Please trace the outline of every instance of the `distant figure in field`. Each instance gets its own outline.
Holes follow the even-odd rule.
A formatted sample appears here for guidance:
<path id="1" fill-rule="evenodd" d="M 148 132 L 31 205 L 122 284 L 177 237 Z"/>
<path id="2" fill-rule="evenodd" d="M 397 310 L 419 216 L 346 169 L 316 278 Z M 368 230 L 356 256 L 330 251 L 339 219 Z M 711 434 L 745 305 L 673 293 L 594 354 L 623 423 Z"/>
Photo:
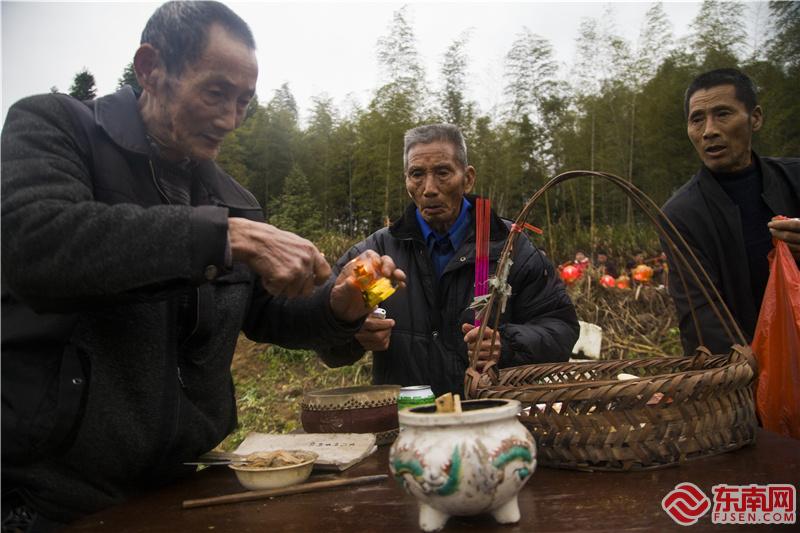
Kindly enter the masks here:
<path id="1" fill-rule="evenodd" d="M 618 277 L 619 273 L 615 263 L 610 259 L 605 251 L 598 251 L 597 254 L 595 266 L 599 271 L 601 276 L 606 274 L 616 278 Z"/>
<path id="2" fill-rule="evenodd" d="M 573 265 L 578 268 L 581 274 L 585 272 L 587 268 L 591 266 L 591 262 L 584 252 L 580 250 L 576 252 L 575 257 L 573 261 Z"/>

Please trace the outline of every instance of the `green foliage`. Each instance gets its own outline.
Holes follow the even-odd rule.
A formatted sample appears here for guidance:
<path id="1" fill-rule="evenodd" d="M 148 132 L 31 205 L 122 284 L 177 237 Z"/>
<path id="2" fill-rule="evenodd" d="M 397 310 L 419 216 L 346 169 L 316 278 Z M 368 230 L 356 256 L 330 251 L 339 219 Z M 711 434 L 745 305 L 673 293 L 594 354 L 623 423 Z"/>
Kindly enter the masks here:
<path id="1" fill-rule="evenodd" d="M 441 70 L 441 75 L 444 81 L 444 88 L 440 96 L 440 106 L 442 110 L 443 120 L 448 123 L 457 125 L 464 130 L 468 130 L 474 118 L 476 103 L 467 101 L 465 94 L 467 83 L 467 70 L 468 59 L 465 50 L 469 37 L 469 31 L 466 31 L 449 45 L 444 55 Z"/>
<path id="2" fill-rule="evenodd" d="M 769 56 L 782 67 L 796 73 L 800 68 L 800 2 L 794 1 L 770 1 L 769 6 L 772 17 L 772 22 L 774 34 L 769 43 Z"/>
<path id="3" fill-rule="evenodd" d="M 314 242 L 318 249 L 323 253 L 330 263 L 334 263 L 346 252 L 354 245 L 360 241 L 361 237 L 352 237 L 336 232 L 326 232 L 316 238 Z"/>
<path id="4" fill-rule="evenodd" d="M 543 235 L 529 235 L 530 240 L 548 255 L 554 264 L 560 264 L 573 259 L 576 251 L 583 250 L 589 258 L 595 259 L 598 250 L 604 250 L 617 265 L 625 265 L 635 253 L 642 252 L 648 257 L 656 257 L 661 251 L 657 232 L 651 224 L 638 223 L 631 226 L 599 224 L 596 228 L 594 246 L 590 240 L 589 231 L 575 231 L 571 223 L 551 224 L 541 224 L 536 217 L 536 213 L 543 213 L 544 209 L 538 209 L 529 219 L 534 226 L 539 225 L 544 231 Z"/>
<path id="5" fill-rule="evenodd" d="M 117 89 L 121 88 L 125 85 L 131 86 L 137 93 L 141 91 L 141 87 L 136 76 L 132 60 L 125 68 L 122 75 L 118 81 Z"/>
<path id="6" fill-rule="evenodd" d="M 375 50 L 384 76 L 365 107 L 352 106 L 343 113 L 325 93 L 316 96 L 303 127 L 298 121 L 298 108 L 288 85 L 283 85 L 265 105 L 254 98 L 243 125 L 226 139 L 218 159 L 222 166 L 258 198 L 270 219 L 318 239 L 351 242 L 397 219 L 409 201 L 403 178 L 403 136 L 407 129 L 429 121 L 450 121 L 461 125 L 467 141 L 469 160 L 478 173 L 474 192 L 492 198 L 493 206 L 504 216 L 514 218 L 526 200 L 554 174 L 567 170 L 594 168 L 626 177 L 660 205 L 695 173 L 700 163 L 687 137 L 683 103 L 684 89 L 695 75 L 715 66 L 738 66 L 757 81 L 766 126 L 754 137 L 755 149 L 763 155 L 791 156 L 800 153 L 800 100 L 795 96 L 800 79 L 794 48 L 800 13 L 796 3 L 775 2 L 769 8 L 772 31 L 763 59 L 743 59 L 745 11 L 737 4 L 705 2 L 692 24 L 692 34 L 677 43 L 660 2 L 649 8 L 636 43 L 626 41 L 615 31 L 612 9 L 601 19 L 582 19 L 570 80 L 558 79 L 550 43 L 526 29 L 517 34 L 505 58 L 503 101 L 486 113 L 467 98 L 469 56 L 465 53 L 470 33 L 464 32 L 444 51 L 438 92 L 430 89 L 419 61 L 409 5 L 395 12 Z M 556 254 L 568 254 L 573 241 L 586 249 L 598 246 L 606 227 L 625 225 L 612 240 L 620 245 L 646 221 L 615 187 L 599 180 L 572 181 L 548 194 L 537 223 L 547 227 L 547 248 Z"/>
<path id="7" fill-rule="evenodd" d="M 692 49 L 699 57 L 706 70 L 725 67 L 736 63 L 736 55 L 743 47 L 746 36 L 746 31 L 744 25 L 744 4 L 737 2 L 722 2 L 715 0 L 704 0 L 699 11 L 691 25 L 693 31 L 692 38 Z"/>
<path id="8" fill-rule="evenodd" d="M 552 47 L 546 39 L 533 33 L 527 28 L 523 28 L 522 32 L 517 35 L 506 57 L 506 83 L 505 92 L 510 104 L 509 112 L 511 117 L 518 117 L 524 114 L 530 118 L 537 115 L 542 101 L 550 96 L 555 80 L 556 64 L 553 58 Z"/>
<path id="9" fill-rule="evenodd" d="M 95 98 L 97 90 L 94 76 L 85 68 L 76 74 L 68 94 L 73 97 L 80 100 L 90 100 Z"/>
<path id="10" fill-rule="evenodd" d="M 364 384 L 371 382 L 371 355 L 367 355 L 353 365 L 329 370 L 318 358 L 314 352 L 303 350 L 291 350 L 275 346 L 257 345 L 241 337 L 232 369 L 236 389 L 239 423 L 238 428 L 218 446 L 225 450 L 234 450 L 249 432 L 287 433 L 299 427 L 302 396 L 304 391 Z"/>
<path id="11" fill-rule="evenodd" d="M 274 225 L 283 229 L 313 240 L 322 233 L 322 221 L 321 214 L 316 208 L 307 177 L 302 172 L 299 167 L 295 166 L 292 171 L 286 178 L 282 194 L 273 205 L 269 222 Z"/>
<path id="12" fill-rule="evenodd" d="M 407 5 L 393 13 L 393 18 L 386 34 L 377 41 L 377 56 L 385 75 L 391 83 L 395 83 L 399 86 L 407 86 L 411 92 L 416 92 L 421 85 L 424 70 L 420 65 L 413 28 L 407 12 Z"/>

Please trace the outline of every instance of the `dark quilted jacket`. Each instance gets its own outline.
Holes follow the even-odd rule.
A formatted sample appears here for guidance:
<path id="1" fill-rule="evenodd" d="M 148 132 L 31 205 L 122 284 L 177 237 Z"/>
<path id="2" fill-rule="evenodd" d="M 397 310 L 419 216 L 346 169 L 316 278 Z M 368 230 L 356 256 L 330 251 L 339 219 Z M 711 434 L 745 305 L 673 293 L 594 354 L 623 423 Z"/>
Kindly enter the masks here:
<path id="1" fill-rule="evenodd" d="M 470 232 L 445 269 L 441 279 L 437 279 L 415 215 L 415 206 L 411 203 L 402 217 L 390 227 L 379 230 L 349 250 L 338 262 L 338 268 L 367 248 L 390 256 L 408 276 L 407 286 L 380 305 L 387 310 L 387 317 L 396 320 L 388 350 L 374 353 L 373 382 L 377 384 L 430 385 L 437 396 L 447 392 L 463 394 L 463 383 L 468 357 L 461 329 L 462 322 L 472 323 L 474 316 L 467 308 L 473 298 L 475 250 L 474 209 L 470 211 Z M 503 367 L 534 363 L 566 361 L 578 337 L 579 325 L 573 305 L 548 259 L 522 235 L 517 241 L 509 278 L 513 291 L 500 325 L 503 348 L 499 365 Z M 352 363 L 364 354 L 361 347 L 354 338 L 349 344 L 320 351 L 320 355 L 327 364 L 334 366 Z M 501 250 L 509 231 L 508 224 L 492 213 L 490 240 L 490 274 L 494 273 Z M 475 197 L 467 197 L 473 206 Z"/>
<path id="2" fill-rule="evenodd" d="M 151 156 L 135 95 L 129 88 L 85 104 L 60 94 L 26 98 L 10 108 L 2 137 L 2 488 L 20 488 L 34 507 L 54 520 L 65 521 L 118 502 L 152 484 L 165 482 L 186 471 L 180 464 L 213 448 L 235 427 L 237 420 L 230 364 L 240 329 L 253 339 L 295 346 L 302 334 L 309 345 L 319 338 L 345 339 L 355 331 L 339 326 L 326 304 L 330 286 L 305 303 L 284 308 L 284 301 L 270 297 L 243 264 L 224 269 L 228 215 L 261 219 L 261 210 L 252 196 L 210 160 L 189 168 L 193 206 L 165 205 L 154 183 L 154 174 L 162 171 L 162 162 Z"/>

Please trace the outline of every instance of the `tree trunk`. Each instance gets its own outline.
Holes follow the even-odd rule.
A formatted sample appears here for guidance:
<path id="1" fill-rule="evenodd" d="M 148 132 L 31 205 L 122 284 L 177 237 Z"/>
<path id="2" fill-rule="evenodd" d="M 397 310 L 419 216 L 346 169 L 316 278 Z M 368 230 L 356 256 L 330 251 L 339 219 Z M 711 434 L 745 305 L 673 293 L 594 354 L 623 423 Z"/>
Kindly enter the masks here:
<path id="1" fill-rule="evenodd" d="M 269 221 L 269 176 L 264 176 L 264 219 Z"/>
<path id="2" fill-rule="evenodd" d="M 548 234 L 547 238 L 548 244 L 548 254 L 551 258 L 555 257 L 555 253 L 552 232 L 551 214 L 549 198 L 549 193 L 544 194 L 546 214 L 546 219 Z"/>
<path id="3" fill-rule="evenodd" d="M 348 157 L 348 223 L 349 233 L 351 237 L 355 235 L 355 223 L 353 213 L 353 198 L 352 183 L 353 179 L 352 170 L 352 153 Z"/>
<path id="4" fill-rule="evenodd" d="M 386 171 L 385 192 L 384 203 L 383 222 L 384 226 L 389 226 L 389 196 L 391 165 L 391 133 L 389 139 L 387 146 L 387 160 Z"/>
<path id="5" fill-rule="evenodd" d="M 632 101 L 631 112 L 630 130 L 629 149 L 628 174 L 628 180 L 632 185 L 632 176 L 634 153 L 635 118 L 636 108 L 636 92 L 634 92 Z M 628 194 L 627 199 L 626 221 L 629 234 L 632 227 L 632 199 Z"/>
<path id="6" fill-rule="evenodd" d="M 590 179 L 590 249 L 587 254 L 589 257 L 593 256 L 593 252 L 595 245 L 595 179 L 592 175 Z M 591 124 L 590 170 L 595 171 L 595 120 L 596 114 L 593 106 Z"/>

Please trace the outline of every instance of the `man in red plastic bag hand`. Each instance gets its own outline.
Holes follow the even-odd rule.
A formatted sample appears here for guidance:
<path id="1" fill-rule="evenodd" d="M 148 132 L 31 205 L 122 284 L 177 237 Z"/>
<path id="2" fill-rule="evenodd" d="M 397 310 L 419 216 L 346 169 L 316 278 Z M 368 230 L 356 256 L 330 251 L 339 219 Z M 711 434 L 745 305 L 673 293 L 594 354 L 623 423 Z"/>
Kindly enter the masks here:
<path id="1" fill-rule="evenodd" d="M 693 80 L 687 89 L 684 103 L 687 120 L 687 133 L 703 164 L 698 173 L 675 193 L 662 208 L 692 248 L 743 332 L 748 343 L 752 340 L 769 272 L 768 256 L 774 237 L 787 243 L 796 260 L 800 260 L 800 220 L 790 218 L 800 216 L 800 158 L 779 158 L 761 157 L 752 151 L 752 137 L 763 125 L 763 111 L 757 103 L 755 85 L 746 75 L 735 69 L 719 69 L 704 73 Z M 663 242 L 670 263 L 669 288 L 678 310 L 682 343 L 686 354 L 692 354 L 700 343 L 693 324 L 692 307 L 701 327 L 702 343 L 714 353 L 727 353 L 734 339 L 729 338 L 698 286 L 685 274 L 688 292 L 677 273 L 682 265 Z M 791 220 L 771 221 L 775 215 L 784 215 Z"/>

